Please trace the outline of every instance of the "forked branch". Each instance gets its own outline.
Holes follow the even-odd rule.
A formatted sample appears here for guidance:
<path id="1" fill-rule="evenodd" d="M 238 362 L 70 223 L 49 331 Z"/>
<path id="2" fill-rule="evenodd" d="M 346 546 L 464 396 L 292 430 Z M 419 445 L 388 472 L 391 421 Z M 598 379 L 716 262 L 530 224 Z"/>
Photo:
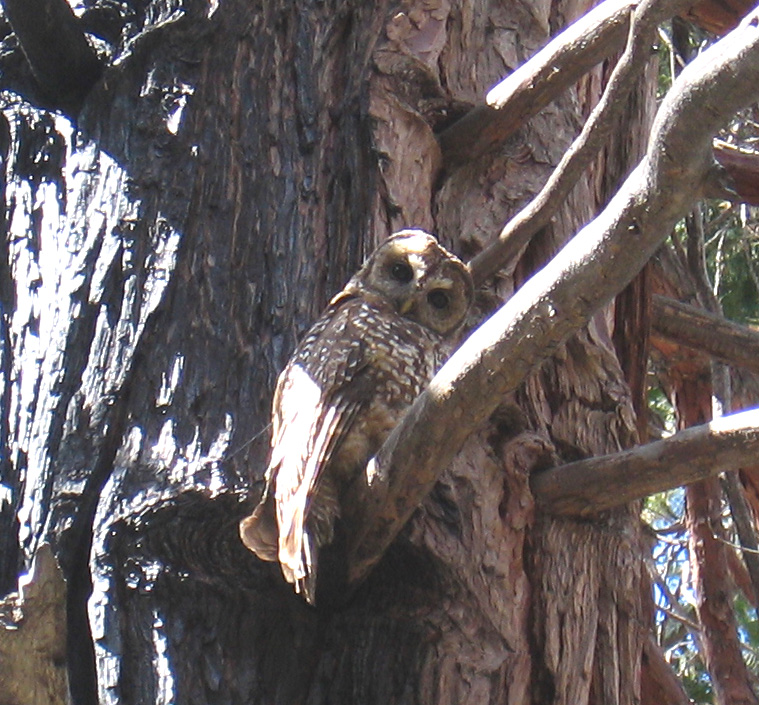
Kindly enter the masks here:
<path id="1" fill-rule="evenodd" d="M 635 276 L 700 193 L 705 175 L 712 163 L 711 138 L 734 113 L 759 97 L 759 11 L 755 11 L 742 25 L 699 56 L 681 73 L 658 112 L 645 157 L 604 211 L 588 225 L 535 277 L 465 341 L 410 409 L 352 490 L 358 525 L 350 528 L 349 581 L 354 585 L 365 577 L 468 437 L 493 412 L 505 394 L 513 390 Z"/>
<path id="2" fill-rule="evenodd" d="M 627 104 L 627 99 L 650 57 L 658 25 L 690 4 L 688 0 L 644 0 L 634 11 L 628 40 L 625 51 L 617 64 L 601 99 L 586 122 L 580 134 L 574 141 L 540 192 L 528 205 L 506 224 L 496 240 L 470 262 L 469 266 L 476 284 L 482 283 L 510 261 L 514 260 L 535 234 L 549 223 L 583 173 L 607 141 Z"/>
<path id="3" fill-rule="evenodd" d="M 589 70 L 623 46 L 629 27 L 630 15 L 640 0 L 606 0 L 570 26 L 490 91 L 485 104 L 477 106 L 441 134 L 439 140 L 445 161 L 450 165 L 476 159 L 498 147 L 529 118 L 545 107 Z"/>

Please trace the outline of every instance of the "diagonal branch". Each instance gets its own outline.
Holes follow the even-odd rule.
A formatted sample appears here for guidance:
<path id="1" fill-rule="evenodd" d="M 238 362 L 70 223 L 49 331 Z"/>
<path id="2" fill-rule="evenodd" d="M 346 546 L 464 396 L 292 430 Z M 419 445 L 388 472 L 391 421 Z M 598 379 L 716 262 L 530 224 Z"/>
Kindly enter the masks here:
<path id="1" fill-rule="evenodd" d="M 590 11 L 560 34 L 541 50 L 492 89 L 487 96 L 486 104 L 477 106 L 440 134 L 439 139 L 444 159 L 448 165 L 474 160 L 497 148 L 528 119 L 544 108 L 588 71 L 623 46 L 629 27 L 629 17 L 640 0 L 606 0 Z"/>
<path id="2" fill-rule="evenodd" d="M 577 137 L 537 196 L 510 221 L 506 224 L 496 240 L 470 262 L 469 267 L 476 284 L 480 284 L 517 256 L 535 234 L 549 223 L 553 216 L 608 138 L 626 107 L 627 99 L 639 76 L 651 56 L 651 49 L 660 23 L 690 4 L 690 0 L 644 0 L 634 12 L 626 49 L 616 66 L 602 97 L 583 127 L 581 134 Z"/>
<path id="3" fill-rule="evenodd" d="M 622 48 L 629 29 L 630 17 L 642 0 L 604 0 L 550 41 L 547 45 L 489 91 L 485 104 L 477 105 L 439 135 L 439 141 L 445 162 L 450 166 L 475 160 L 497 148 L 529 119 L 538 113 L 595 66 Z M 750 0 L 739 0 L 732 9 L 719 2 L 700 2 L 694 7 L 691 2 L 685 5 L 686 15 L 700 26 L 716 34 L 721 35 L 734 28 L 751 7 Z M 719 13 L 726 9 L 731 11 L 720 18 Z"/>
<path id="4" fill-rule="evenodd" d="M 354 586 L 365 577 L 469 436 L 492 413 L 505 394 L 513 390 L 635 276 L 700 193 L 702 181 L 711 164 L 711 138 L 735 112 L 759 96 L 759 10 L 743 24 L 698 57 L 681 74 L 659 109 L 645 157 L 604 211 L 588 225 L 534 278 L 529 281 L 462 345 L 409 410 L 351 490 L 351 502 L 358 520 L 349 529 L 349 580 Z"/>

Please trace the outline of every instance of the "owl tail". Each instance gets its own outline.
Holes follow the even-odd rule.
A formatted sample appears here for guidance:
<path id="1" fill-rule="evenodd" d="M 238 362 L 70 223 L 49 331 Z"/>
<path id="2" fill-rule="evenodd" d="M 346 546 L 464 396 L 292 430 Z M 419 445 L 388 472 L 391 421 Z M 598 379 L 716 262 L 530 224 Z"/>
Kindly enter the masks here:
<path id="1" fill-rule="evenodd" d="M 335 522 L 340 513 L 337 493 L 332 482 L 325 477 L 315 494 L 306 505 L 300 504 L 290 516 L 286 526 L 281 526 L 278 557 L 285 579 L 293 585 L 297 593 L 302 594 L 309 604 L 316 605 L 317 580 L 320 552 L 333 542 Z M 320 584 L 323 578 L 319 577 Z"/>
<path id="2" fill-rule="evenodd" d="M 239 527 L 240 536 L 244 545 L 264 561 L 276 561 L 278 550 L 278 533 L 275 512 L 275 504 L 273 495 L 267 493 L 251 515 L 241 521 Z"/>

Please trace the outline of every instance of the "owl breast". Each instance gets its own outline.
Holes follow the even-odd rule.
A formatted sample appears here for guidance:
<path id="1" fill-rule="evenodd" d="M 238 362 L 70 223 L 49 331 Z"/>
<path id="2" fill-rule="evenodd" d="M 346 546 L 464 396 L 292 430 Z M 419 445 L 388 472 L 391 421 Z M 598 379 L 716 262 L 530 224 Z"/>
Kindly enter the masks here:
<path id="1" fill-rule="evenodd" d="M 356 315 L 346 323 L 351 335 L 355 335 L 361 344 L 361 369 L 355 370 L 356 378 L 366 377 L 367 395 L 365 403 L 348 431 L 335 449 L 333 471 L 344 489 L 364 468 L 406 411 L 430 380 L 441 363 L 443 345 L 441 340 L 421 326 L 394 316 L 385 315 L 365 302 L 357 302 L 348 309 Z"/>

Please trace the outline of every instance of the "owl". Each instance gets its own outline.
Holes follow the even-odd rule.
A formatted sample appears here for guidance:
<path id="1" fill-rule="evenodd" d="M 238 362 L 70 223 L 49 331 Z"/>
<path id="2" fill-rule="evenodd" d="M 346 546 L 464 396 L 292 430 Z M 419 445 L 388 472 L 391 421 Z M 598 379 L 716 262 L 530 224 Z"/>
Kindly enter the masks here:
<path id="1" fill-rule="evenodd" d="M 473 300 L 473 283 L 467 267 L 426 232 L 406 229 L 390 237 L 368 259 L 340 293 L 336 295 L 293 354 L 278 380 L 273 401 L 271 447 L 264 494 L 253 514 L 240 522 L 241 541 L 262 560 L 279 562 L 284 576 L 308 602 L 315 605 L 318 579 L 320 594 L 326 591 L 321 585 L 340 585 L 345 573 L 344 553 L 334 549 L 346 543 L 341 519 L 347 512 L 343 504 L 347 487 L 358 477 L 404 413 L 449 355 Z M 320 567 L 322 553 L 332 558 Z"/>

